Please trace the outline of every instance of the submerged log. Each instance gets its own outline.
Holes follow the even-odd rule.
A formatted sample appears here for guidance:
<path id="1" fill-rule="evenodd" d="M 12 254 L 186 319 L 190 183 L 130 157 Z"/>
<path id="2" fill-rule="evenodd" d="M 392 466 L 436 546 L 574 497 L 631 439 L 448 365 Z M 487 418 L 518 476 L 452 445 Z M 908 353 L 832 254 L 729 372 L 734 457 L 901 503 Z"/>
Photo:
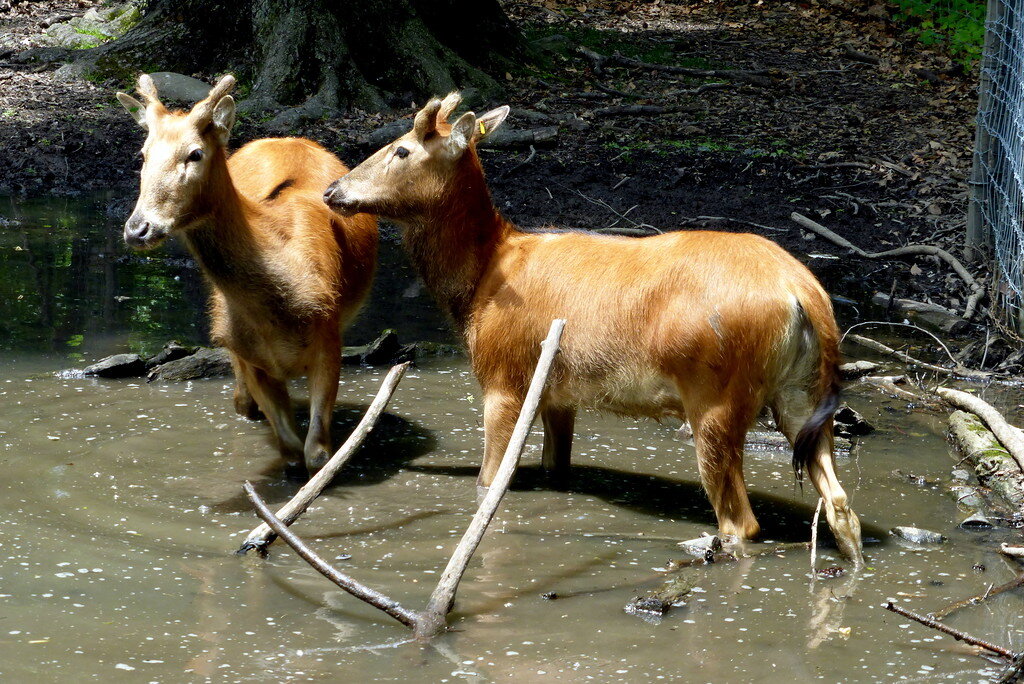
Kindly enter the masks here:
<path id="1" fill-rule="evenodd" d="M 975 414 L 957 410 L 950 415 L 947 439 L 962 458 L 972 465 L 981 484 L 990 489 L 1003 499 L 1015 511 L 1020 511 L 1024 506 L 1024 475 L 1016 462 L 995 436 Z"/>

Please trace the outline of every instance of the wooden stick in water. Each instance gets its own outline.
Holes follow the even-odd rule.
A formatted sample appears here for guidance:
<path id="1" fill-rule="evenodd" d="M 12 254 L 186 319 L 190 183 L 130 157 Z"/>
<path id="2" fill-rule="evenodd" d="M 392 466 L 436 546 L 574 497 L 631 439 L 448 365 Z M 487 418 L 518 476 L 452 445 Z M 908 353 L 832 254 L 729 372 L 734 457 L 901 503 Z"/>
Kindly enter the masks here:
<path id="1" fill-rule="evenodd" d="M 342 589 L 386 613 L 403 624 L 411 628 L 417 628 L 419 616 L 416 612 L 404 608 L 396 601 L 373 589 L 366 586 L 335 568 L 313 551 L 279 519 L 273 513 L 255 491 L 251 483 L 245 481 L 244 490 L 262 520 L 306 561 L 318 571 Z"/>
<path id="2" fill-rule="evenodd" d="M 566 321 L 562 319 L 557 319 L 552 322 L 548 335 L 542 344 L 542 352 L 511 438 L 496 475 L 492 483 L 464 535 L 456 548 L 429 601 L 421 622 L 417 627 L 417 635 L 421 637 L 431 637 L 445 630 L 446 624 L 445 617 L 452 607 L 458 586 L 472 557 L 509 486 L 540 404 Z"/>
<path id="3" fill-rule="evenodd" d="M 1016 658 L 1016 654 L 1002 647 L 995 645 L 953 628 L 938 621 L 902 608 L 889 601 L 883 606 L 890 611 L 952 636 L 957 640 L 980 647 L 1012 661 Z"/>
<path id="4" fill-rule="evenodd" d="M 292 499 L 277 511 L 276 517 L 286 525 L 291 525 L 301 516 L 347 462 L 369 434 L 390 400 L 399 382 L 411 363 L 407 362 L 392 367 L 383 382 L 376 396 L 364 415 L 346 441 L 318 473 L 311 478 L 295 495 Z M 264 523 L 253 529 L 236 553 L 243 554 L 255 549 L 263 552 L 276 536 L 270 525 Z"/>

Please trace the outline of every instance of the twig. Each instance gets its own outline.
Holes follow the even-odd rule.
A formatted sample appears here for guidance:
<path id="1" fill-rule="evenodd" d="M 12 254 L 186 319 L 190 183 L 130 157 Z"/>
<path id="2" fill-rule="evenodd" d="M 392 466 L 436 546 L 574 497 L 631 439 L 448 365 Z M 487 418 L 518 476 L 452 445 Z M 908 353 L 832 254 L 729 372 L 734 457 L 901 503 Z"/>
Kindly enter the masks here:
<path id="1" fill-rule="evenodd" d="M 903 389 L 896 385 L 897 382 L 910 382 L 904 374 L 903 376 L 866 376 L 861 378 L 860 382 L 873 386 L 888 394 L 893 397 L 911 402 L 919 402 L 923 400 L 923 397 Z"/>
<path id="2" fill-rule="evenodd" d="M 500 176 L 499 175 L 499 180 L 503 180 L 509 177 L 522 168 L 532 162 L 536 155 L 536 149 L 534 145 L 529 145 L 529 153 L 526 159 L 512 167 Z"/>
<path id="3" fill-rule="evenodd" d="M 907 363 L 918 366 L 936 372 L 948 375 L 953 375 L 977 381 L 988 381 L 992 376 L 989 372 L 972 370 L 960 366 L 950 369 L 923 361 L 911 356 L 905 352 L 894 349 L 872 339 L 858 335 L 850 334 L 846 338 L 856 343 L 879 352 L 893 356 Z"/>
<path id="4" fill-rule="evenodd" d="M 713 221 L 725 221 L 753 227 L 773 232 L 788 232 L 788 229 L 775 227 L 735 218 L 720 216 L 699 216 L 691 218 L 685 218 L 680 220 L 680 225 L 686 225 L 691 223 L 695 223 Z"/>
<path id="5" fill-rule="evenodd" d="M 638 223 L 630 219 L 623 213 L 619 212 L 606 202 L 602 200 L 590 197 L 577 189 L 576 193 L 580 195 L 582 198 L 591 203 L 604 208 L 611 212 L 621 219 L 626 221 L 636 228 L 649 229 L 661 235 L 662 231 L 652 225 L 644 223 Z"/>
<path id="6" fill-rule="evenodd" d="M 960 278 L 967 284 L 971 291 L 966 304 L 963 319 L 972 319 L 979 301 L 984 294 L 984 290 L 980 283 L 969 273 L 962 263 L 947 251 L 931 245 L 910 245 L 880 252 L 870 253 L 856 246 L 824 226 L 794 211 L 790 217 L 796 223 L 824 237 L 835 244 L 853 251 L 864 258 L 875 259 L 911 255 L 929 255 L 938 257 L 950 265 Z"/>
<path id="7" fill-rule="evenodd" d="M 417 636 L 428 637 L 439 633 L 445 629 L 445 617 L 452 608 L 458 586 L 472 557 L 509 486 L 540 404 L 566 322 L 563 318 L 552 321 L 547 337 L 542 344 L 542 351 L 513 432 L 496 475 L 463 537 L 456 548 L 435 589 L 431 596 L 421 622 L 417 624 Z"/>
<path id="8" fill-rule="evenodd" d="M 810 547 L 810 564 L 812 581 L 816 578 L 817 540 L 819 519 L 823 504 L 823 498 L 819 497 L 812 521 L 812 525 Z"/>
<path id="9" fill-rule="evenodd" d="M 905 327 L 913 329 L 923 333 L 931 337 L 944 351 L 952 363 L 959 364 L 953 356 L 947 346 L 935 335 L 929 331 L 915 325 L 907 323 L 888 321 L 863 321 L 850 326 L 843 334 L 840 341 L 845 338 L 847 334 L 855 328 L 867 325 L 877 324 L 878 325 L 888 325 Z M 893 301 L 890 297 L 889 301 Z"/>
<path id="10" fill-rule="evenodd" d="M 318 571 L 342 589 L 381 610 L 408 627 L 415 628 L 420 620 L 418 614 L 401 606 L 398 602 L 344 574 L 332 566 L 312 550 L 279 519 L 273 513 L 255 491 L 250 482 L 246 481 L 244 485 L 245 492 L 252 503 L 261 519 L 305 560 Z"/>
<path id="11" fill-rule="evenodd" d="M 955 602 L 929 614 L 929 617 L 935 620 L 941 620 L 956 611 L 969 606 L 977 605 L 992 597 L 1011 590 L 1024 586 L 1024 572 L 1015 578 L 994 588 L 990 586 L 985 593 Z"/>
<path id="12" fill-rule="evenodd" d="M 411 363 L 407 362 L 395 366 L 389 371 L 372 403 L 356 427 L 345 442 L 317 474 L 310 479 L 295 495 L 291 500 L 277 511 L 277 517 L 286 525 L 291 525 L 303 514 L 355 452 L 373 428 L 376 422 L 390 400 L 399 382 Z M 264 523 L 252 530 L 236 553 L 243 554 L 255 549 L 264 550 L 274 540 L 274 531 Z"/>
<path id="13" fill-rule="evenodd" d="M 1014 653 L 1002 647 L 995 645 L 953 628 L 940 622 L 899 607 L 889 601 L 883 606 L 888 610 L 902 616 L 913 620 L 919 623 L 947 634 L 958 640 L 990 651 L 1006 659 L 1013 660 L 1017 657 Z"/>
<path id="14" fill-rule="evenodd" d="M 980 398 L 961 391 L 943 387 L 937 387 L 935 393 L 951 404 L 966 411 L 973 413 L 983 420 L 1002 445 L 1003 445 L 1024 472 L 1024 435 L 1020 429 L 1009 424 L 995 408 Z"/>

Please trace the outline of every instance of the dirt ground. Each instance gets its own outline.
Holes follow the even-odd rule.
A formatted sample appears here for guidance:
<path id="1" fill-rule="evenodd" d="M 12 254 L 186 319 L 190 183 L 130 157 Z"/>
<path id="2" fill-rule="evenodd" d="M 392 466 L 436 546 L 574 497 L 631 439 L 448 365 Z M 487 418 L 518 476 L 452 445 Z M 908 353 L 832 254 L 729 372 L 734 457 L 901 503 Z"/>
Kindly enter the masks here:
<path id="1" fill-rule="evenodd" d="M 834 293 L 860 301 L 876 290 L 962 309 L 968 293 L 962 282 L 932 258 L 883 263 L 852 258 L 843 250 L 802 230 L 788 218 L 795 211 L 811 217 L 871 252 L 920 241 L 961 253 L 973 130 L 975 78 L 936 48 L 926 49 L 888 20 L 885 5 L 857 1 L 813 0 L 796 3 L 715 2 L 503 0 L 504 7 L 540 52 L 540 66 L 506 76 L 511 126 L 522 129 L 558 125 L 556 144 L 535 149 L 490 150 L 483 154 L 496 203 L 507 216 L 525 226 L 555 225 L 591 229 L 614 227 L 667 230 L 705 226 L 762 233 L 803 257 Z M 37 44 L 42 22 L 55 16 L 83 13 L 94 1 L 46 1 L 19 4 L 0 20 L 0 142 L 8 158 L 0 177 L 0 194 L 70 194 L 99 189 L 123 189 L 125 199 L 116 210 L 126 212 L 134 197 L 142 134 L 113 98 L 121 84 L 66 77 L 58 65 L 23 65 L 10 62 L 19 51 Z M 410 108 L 385 115 L 350 112 L 285 132 L 319 140 L 352 166 L 374 150 L 363 138 L 383 124 L 415 112 Z M 608 58 L 616 52 L 640 62 L 706 70 L 696 75 L 628 64 L 624 66 L 581 54 L 581 47 Z M 252 118 L 239 121 L 235 144 L 275 133 Z"/>

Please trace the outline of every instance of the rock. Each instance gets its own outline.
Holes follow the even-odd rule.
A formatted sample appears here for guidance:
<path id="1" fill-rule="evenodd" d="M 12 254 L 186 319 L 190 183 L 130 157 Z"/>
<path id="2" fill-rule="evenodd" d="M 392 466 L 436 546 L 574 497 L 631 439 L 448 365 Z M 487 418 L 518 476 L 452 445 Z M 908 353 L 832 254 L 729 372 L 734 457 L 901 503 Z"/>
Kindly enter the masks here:
<path id="1" fill-rule="evenodd" d="M 820 569 L 815 571 L 815 576 L 820 579 L 832 579 L 844 576 L 846 574 L 846 570 L 842 566 L 835 565 Z"/>
<path id="2" fill-rule="evenodd" d="M 861 414 L 844 403 L 837 410 L 834 415 L 836 434 L 845 437 L 861 436 L 872 433 L 875 428 L 863 418 Z"/>
<path id="3" fill-rule="evenodd" d="M 891 529 L 890 533 L 898 538 L 917 544 L 940 544 L 946 542 L 947 538 L 940 534 L 935 532 L 918 528 L 906 526 L 898 526 Z"/>
<path id="4" fill-rule="evenodd" d="M 841 379 L 846 381 L 853 380 L 877 371 L 881 367 L 878 363 L 863 360 L 839 365 Z"/>
<path id="5" fill-rule="evenodd" d="M 684 604 L 694 588 L 694 580 L 688 576 L 679 576 L 670 580 L 660 589 L 645 595 L 635 597 L 626 604 L 624 611 L 628 614 L 638 616 L 646 620 L 657 622 L 670 609 Z"/>
<path id="6" fill-rule="evenodd" d="M 136 5 L 128 5 L 117 15 L 110 20 L 109 29 L 114 36 L 121 36 L 138 23 L 141 18 L 141 11 Z"/>
<path id="7" fill-rule="evenodd" d="M 117 354 L 105 358 L 85 368 L 84 375 L 110 378 L 140 377 L 145 371 L 145 364 L 142 358 L 137 354 Z"/>
<path id="8" fill-rule="evenodd" d="M 679 546 L 687 553 L 698 558 L 705 558 L 709 553 L 714 554 L 722 549 L 722 542 L 720 538 L 716 536 L 709 535 L 686 541 L 679 542 Z"/>
<path id="9" fill-rule="evenodd" d="M 56 82 L 61 83 L 68 83 L 78 81 L 84 79 L 94 65 L 87 60 L 83 60 L 62 65 L 54 71 L 53 77 Z"/>
<path id="10" fill-rule="evenodd" d="M 556 144 L 558 136 L 558 126 L 549 126 L 524 130 L 503 126 L 480 142 L 481 148 L 505 149 L 527 147 L 532 145 L 536 147 L 548 147 Z"/>
<path id="11" fill-rule="evenodd" d="M 102 41 L 94 36 L 79 32 L 75 27 L 67 23 L 61 23 L 53 25 L 44 31 L 43 39 L 48 45 L 73 49 L 82 49 L 96 46 Z"/>
<path id="12" fill-rule="evenodd" d="M 366 345 L 344 347 L 342 357 L 342 363 L 348 365 L 364 364 L 369 365 L 385 365 L 393 363 L 401 347 L 397 334 L 393 329 L 386 329 L 372 342 Z"/>
<path id="13" fill-rule="evenodd" d="M 154 367 L 148 374 L 148 381 L 183 381 L 204 378 L 231 376 L 233 372 L 227 350 L 223 348 L 212 348 L 200 347 L 195 353 Z"/>
<path id="14" fill-rule="evenodd" d="M 157 88 L 160 98 L 164 101 L 171 100 L 191 104 L 203 99 L 209 94 L 211 86 L 200 80 L 176 72 L 156 72 L 149 74 Z"/>
<path id="15" fill-rule="evenodd" d="M 959 525 L 960 528 L 973 530 L 986 529 L 991 529 L 995 527 L 994 525 L 983 512 L 979 510 L 972 513 L 965 518 Z"/>
<path id="16" fill-rule="evenodd" d="M 559 34 L 553 34 L 532 41 L 532 44 L 537 48 L 544 51 L 560 53 L 568 49 L 570 40 L 565 35 Z"/>
<path id="17" fill-rule="evenodd" d="M 196 347 L 187 347 L 182 345 L 176 341 L 170 341 L 164 345 L 163 349 L 155 355 L 145 361 L 145 368 L 149 370 L 157 366 L 191 355 L 196 351 Z"/>

